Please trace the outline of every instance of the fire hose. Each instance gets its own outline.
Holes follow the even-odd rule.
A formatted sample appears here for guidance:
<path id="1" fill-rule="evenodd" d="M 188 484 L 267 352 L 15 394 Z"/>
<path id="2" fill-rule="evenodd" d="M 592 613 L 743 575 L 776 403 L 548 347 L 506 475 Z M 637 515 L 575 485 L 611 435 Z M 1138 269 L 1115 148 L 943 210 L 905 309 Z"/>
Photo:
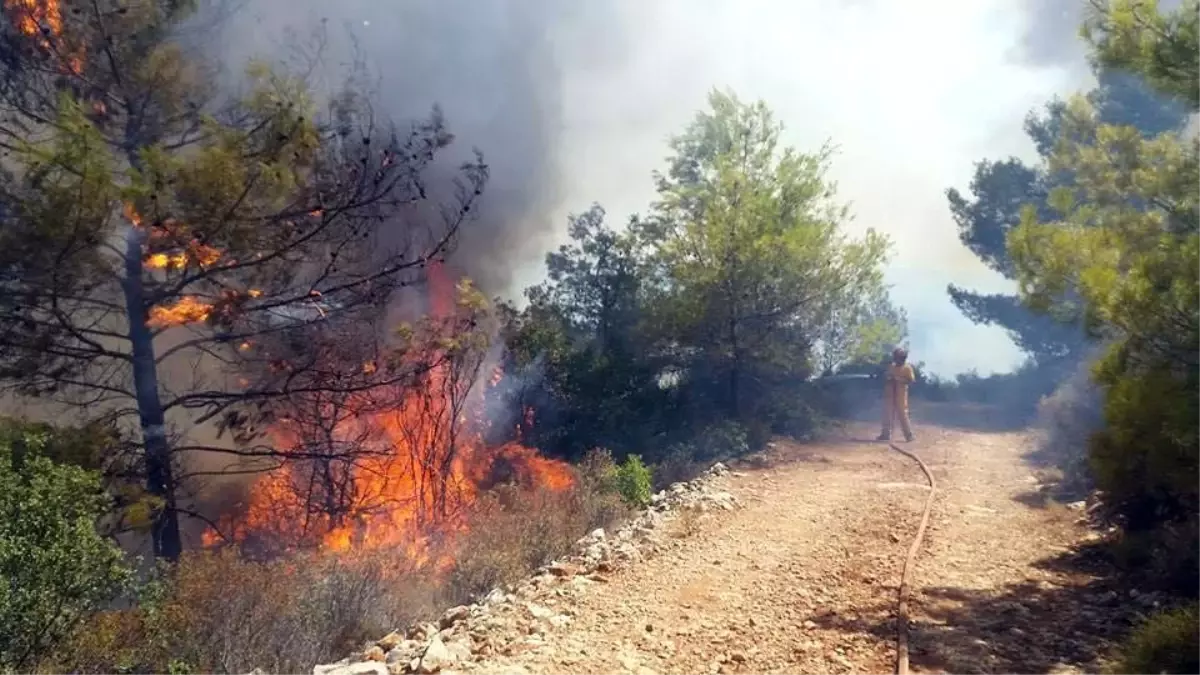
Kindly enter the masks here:
<path id="1" fill-rule="evenodd" d="M 932 473 L 919 456 L 900 447 L 894 443 L 889 442 L 890 448 L 914 461 L 925 475 L 929 488 L 917 532 L 909 548 L 903 564 L 898 595 L 897 613 L 896 664 L 895 671 L 896 675 L 909 675 L 909 629 L 908 602 L 910 590 L 910 581 L 915 559 L 923 543 L 929 520 L 936 489 L 936 481 Z M 854 379 L 869 379 L 871 375 L 854 373 L 845 375 L 833 375 L 817 378 L 818 381 L 834 381 Z M 890 430 L 895 428 L 897 410 L 893 406 Z"/>
<path id="2" fill-rule="evenodd" d="M 915 454 L 901 448 L 894 443 L 888 443 L 891 449 L 915 461 L 925 475 L 929 485 L 929 489 L 918 528 L 903 564 L 898 595 L 897 618 L 897 640 L 896 675 L 909 675 L 909 632 L 908 599 L 910 588 L 910 578 L 916 556 L 923 542 L 929 519 L 936 489 L 936 482 L 932 473 L 921 459 Z"/>

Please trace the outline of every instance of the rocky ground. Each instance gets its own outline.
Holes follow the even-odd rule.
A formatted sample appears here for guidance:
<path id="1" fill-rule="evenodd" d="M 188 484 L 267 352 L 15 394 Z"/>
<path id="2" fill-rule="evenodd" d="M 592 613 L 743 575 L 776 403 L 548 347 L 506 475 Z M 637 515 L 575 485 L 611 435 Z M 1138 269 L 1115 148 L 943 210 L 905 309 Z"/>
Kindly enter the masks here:
<path id="1" fill-rule="evenodd" d="M 492 673 L 799 673 L 891 672 L 894 666 L 895 603 L 901 563 L 914 533 L 927 490 L 921 471 L 908 459 L 871 440 L 871 429 L 853 426 L 838 438 L 810 446 L 779 442 L 766 453 L 734 467 L 717 466 L 701 478 L 660 493 L 647 513 L 615 533 L 595 532 L 579 542 L 574 552 L 513 589 L 497 589 L 476 605 L 451 609 L 438 621 L 391 634 L 352 659 L 314 668 L 314 675 L 349 675 L 451 672 Z M 1156 597 L 1118 597 L 1089 566 L 1085 550 L 1097 536 L 1083 525 L 1082 505 L 1057 505 L 1040 499 L 1035 472 L 1022 460 L 1028 439 L 1021 433 L 926 427 L 912 447 L 932 469 L 940 485 L 925 546 L 917 560 L 911 609 L 911 665 L 913 672 L 1085 672 L 1099 669 L 1111 645 L 1141 610 L 1153 608 Z"/>

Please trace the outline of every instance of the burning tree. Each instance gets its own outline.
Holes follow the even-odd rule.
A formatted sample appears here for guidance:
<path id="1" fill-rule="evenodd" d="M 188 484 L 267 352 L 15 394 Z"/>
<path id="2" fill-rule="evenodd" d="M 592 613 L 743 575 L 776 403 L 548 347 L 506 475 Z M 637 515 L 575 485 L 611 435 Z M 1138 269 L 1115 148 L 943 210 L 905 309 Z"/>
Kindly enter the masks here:
<path id="1" fill-rule="evenodd" d="M 158 507 L 151 528 L 156 555 L 174 559 L 181 551 L 178 453 L 190 447 L 173 442 L 167 421 L 190 417 L 219 420 L 248 440 L 250 426 L 272 423 L 273 402 L 308 397 L 323 410 L 328 400 L 355 400 L 378 388 L 409 383 L 432 367 L 417 355 L 399 359 L 388 336 L 372 332 L 397 288 L 419 282 L 427 266 L 445 256 L 482 191 L 488 172 L 480 157 L 462 166 L 452 198 L 438 210 L 425 181 L 436 154 L 453 141 L 438 112 L 404 132 L 375 117 L 359 81 L 351 77 L 344 92 L 318 105 L 303 78 L 252 63 L 240 96 L 218 90 L 213 67 L 178 41 L 195 3 L 177 0 L 4 0 L 8 23 L 0 32 L 0 146 L 5 150 L 0 200 L 0 377 L 21 395 L 48 397 L 126 422 L 140 439 L 137 461 Z M 322 348 L 286 349 L 307 342 L 348 350 L 337 332 L 357 326 L 352 358 L 322 359 Z M 229 453 L 279 457 L 275 450 L 252 445 Z M 164 378 L 167 368 L 189 367 L 187 376 Z M 323 489 L 335 493 L 340 481 L 332 474 Z"/>
<path id="2" fill-rule="evenodd" d="M 409 367 L 382 366 L 407 373 L 407 379 L 368 388 L 299 387 L 288 396 L 272 401 L 271 441 L 285 460 L 251 485 L 246 502 L 237 505 L 204 537 L 209 545 L 232 541 L 257 554 L 269 555 L 293 548 L 321 548 L 339 551 L 361 548 L 402 547 L 415 565 L 450 562 L 431 548 L 432 541 L 468 527 L 469 509 L 482 491 L 500 482 L 521 482 L 527 487 L 563 490 L 574 482 L 568 465 L 546 459 L 515 441 L 491 446 L 483 440 L 489 423 L 483 415 L 481 382 L 493 332 L 485 298 L 464 280 L 453 294 L 441 264 L 432 268 L 433 313 L 413 328 L 402 327 L 398 351 L 386 356 L 410 363 Z M 349 359 L 359 372 L 372 373 L 381 365 L 352 351 L 336 353 L 336 346 L 353 343 L 331 338 L 305 350 L 327 363 Z M 334 370 L 350 375 L 353 366 Z"/>

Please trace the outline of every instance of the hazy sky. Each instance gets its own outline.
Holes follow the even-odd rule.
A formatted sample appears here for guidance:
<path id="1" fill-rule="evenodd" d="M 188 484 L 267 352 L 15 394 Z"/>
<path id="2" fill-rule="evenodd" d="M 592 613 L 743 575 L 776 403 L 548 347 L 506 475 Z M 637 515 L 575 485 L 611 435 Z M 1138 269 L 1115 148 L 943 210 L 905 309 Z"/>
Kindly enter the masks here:
<path id="1" fill-rule="evenodd" d="M 440 101 L 464 148 L 477 145 L 489 155 L 495 177 L 488 195 L 500 206 L 484 234 L 474 239 L 472 254 L 486 258 L 476 273 L 517 289 L 542 276 L 542 253 L 565 237 L 565 216 L 599 201 L 616 223 L 645 208 L 653 196 L 651 172 L 663 164 L 666 137 L 680 130 L 702 106 L 711 87 L 729 87 L 744 99 L 763 98 L 787 126 L 785 141 L 802 149 L 817 149 L 827 138 L 840 147 L 833 174 L 856 217 L 852 228 L 874 227 L 893 236 L 897 254 L 887 273 L 897 301 L 909 311 L 913 358 L 939 373 L 1008 370 L 1020 356 L 1002 332 L 972 325 L 950 303 L 944 291 L 948 282 L 996 292 L 1007 287 L 960 245 L 943 196 L 947 187 L 967 188 L 976 160 L 1033 153 L 1020 127 L 1026 112 L 1054 96 L 1086 87 L 1087 73 L 1077 35 L 1078 0 L 339 0 L 248 0 L 254 19 L 238 23 L 225 50 L 268 44 L 265 36 L 285 25 L 302 29 L 318 17 L 353 28 L 381 79 L 381 90 L 394 115 L 415 115 Z"/>
<path id="2" fill-rule="evenodd" d="M 943 196 L 947 187 L 967 188 L 975 160 L 1033 153 L 1020 125 L 1027 110 L 1080 85 L 1082 57 L 1074 41 L 1075 21 L 1062 19 L 1069 0 L 1026 1 L 1035 14 L 1018 10 L 1014 0 L 968 0 L 752 1 L 662 0 L 640 4 L 653 8 L 631 13 L 622 62 L 593 76 L 566 81 L 563 150 L 568 154 L 565 208 L 579 210 L 596 199 L 616 218 L 643 207 L 653 196 L 648 176 L 664 157 L 663 139 L 686 123 L 712 86 L 731 86 L 742 98 L 764 98 L 787 126 L 786 140 L 797 147 L 816 149 L 827 137 L 842 148 L 834 163 L 834 176 L 856 215 L 852 228 L 874 227 L 893 236 L 897 254 L 887 274 L 897 301 L 909 310 L 913 358 L 939 373 L 1006 370 L 1021 358 L 1003 332 L 970 324 L 947 299 L 947 283 L 1004 291 L 1007 285 L 960 245 Z"/>

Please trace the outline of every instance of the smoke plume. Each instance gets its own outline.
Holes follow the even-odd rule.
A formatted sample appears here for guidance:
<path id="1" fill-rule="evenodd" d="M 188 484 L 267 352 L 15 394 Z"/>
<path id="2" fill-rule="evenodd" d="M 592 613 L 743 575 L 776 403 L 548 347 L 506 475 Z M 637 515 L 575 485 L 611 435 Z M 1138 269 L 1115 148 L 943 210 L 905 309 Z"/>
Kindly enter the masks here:
<path id="1" fill-rule="evenodd" d="M 1087 461 L 1089 440 L 1093 435 L 1104 428 L 1103 389 L 1093 381 L 1092 372 L 1096 363 L 1106 352 L 1108 344 L 1101 344 L 1092 348 L 1088 354 L 1077 363 L 1073 371 L 1050 395 L 1043 397 L 1039 403 L 1036 424 L 1035 446 L 1031 458 L 1059 469 L 1063 475 L 1059 490 L 1073 498 L 1081 498 L 1092 488 L 1092 481 Z"/>
<path id="2" fill-rule="evenodd" d="M 1013 57 L 1023 63 L 1037 67 L 1060 67 L 1083 72 L 1086 68 L 1086 46 L 1078 37 L 1080 24 L 1085 15 L 1088 0 L 1020 0 L 1014 4 L 1023 18 L 1024 30 L 1013 50 Z"/>
<path id="3" fill-rule="evenodd" d="M 1087 73 L 1086 55 L 1088 46 L 1079 37 L 1080 25 L 1094 6 L 1102 7 L 1107 3 L 1094 0 L 1019 0 L 1012 5 L 1023 19 L 1024 29 L 1011 54 L 1020 62 L 1035 67 L 1061 68 L 1080 73 Z M 1169 12 L 1179 8 L 1181 0 L 1160 0 L 1159 5 L 1162 12 Z"/>
<path id="4" fill-rule="evenodd" d="M 242 2 L 230 18 L 219 22 L 220 39 L 206 42 L 228 71 L 236 73 L 248 58 L 287 59 L 298 51 L 315 49 L 314 33 L 320 33 L 321 53 L 314 81 L 318 90 L 334 91 L 349 70 L 351 58 L 362 58 L 372 80 L 369 84 L 379 113 L 400 125 L 428 116 L 434 104 L 440 107 L 456 140 L 435 178 L 444 192 L 455 168 L 475 147 L 483 152 L 492 174 L 478 217 L 465 231 L 451 262 L 491 294 L 512 291 L 514 268 L 540 262 L 547 232 L 559 224 L 550 216 L 562 198 L 564 168 L 558 151 L 564 122 L 562 84 L 565 71 L 583 69 L 614 54 L 620 33 L 615 16 L 606 12 L 609 2 L 574 3 L 551 0 L 482 1 L 476 0 L 255 0 Z M 582 38 L 585 30 L 605 35 L 606 50 L 592 50 Z"/>

